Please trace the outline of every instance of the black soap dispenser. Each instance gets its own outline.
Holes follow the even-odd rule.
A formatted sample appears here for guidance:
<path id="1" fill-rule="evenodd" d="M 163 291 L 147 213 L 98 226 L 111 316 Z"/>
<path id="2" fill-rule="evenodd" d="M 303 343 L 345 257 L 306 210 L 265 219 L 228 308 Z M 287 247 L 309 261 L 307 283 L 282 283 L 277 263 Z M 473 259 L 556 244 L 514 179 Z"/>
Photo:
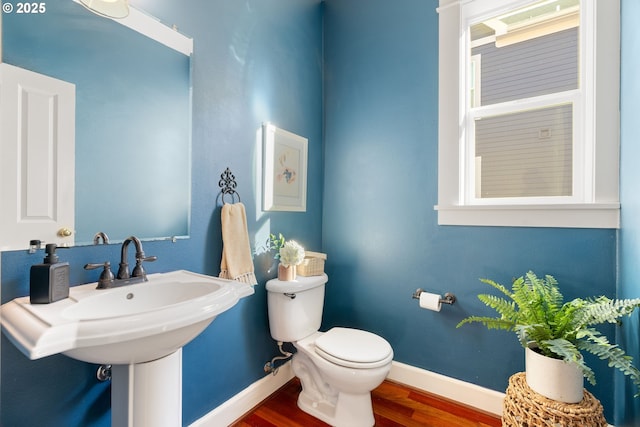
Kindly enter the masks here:
<path id="1" fill-rule="evenodd" d="M 70 271 L 70 267 L 68 262 L 59 262 L 58 257 L 56 253 L 57 245 L 52 243 L 45 246 L 46 256 L 43 263 L 31 266 L 30 273 L 30 302 L 33 304 L 45 304 L 50 303 L 67 298 L 69 295 Z"/>

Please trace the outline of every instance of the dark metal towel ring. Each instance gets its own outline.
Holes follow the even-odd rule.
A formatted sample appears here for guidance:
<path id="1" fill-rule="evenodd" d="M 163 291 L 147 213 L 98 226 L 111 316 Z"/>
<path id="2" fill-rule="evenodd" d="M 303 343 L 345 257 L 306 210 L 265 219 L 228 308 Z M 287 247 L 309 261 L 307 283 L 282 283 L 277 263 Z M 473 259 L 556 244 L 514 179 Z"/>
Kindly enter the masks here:
<path id="1" fill-rule="evenodd" d="M 227 167 L 225 171 L 221 174 L 221 178 L 218 185 L 221 187 L 222 199 L 223 204 L 226 203 L 225 199 L 225 195 L 229 195 L 232 203 L 235 195 L 240 203 L 241 199 L 239 194 L 236 190 L 237 184 L 235 180 L 235 177 L 229 168 Z"/>

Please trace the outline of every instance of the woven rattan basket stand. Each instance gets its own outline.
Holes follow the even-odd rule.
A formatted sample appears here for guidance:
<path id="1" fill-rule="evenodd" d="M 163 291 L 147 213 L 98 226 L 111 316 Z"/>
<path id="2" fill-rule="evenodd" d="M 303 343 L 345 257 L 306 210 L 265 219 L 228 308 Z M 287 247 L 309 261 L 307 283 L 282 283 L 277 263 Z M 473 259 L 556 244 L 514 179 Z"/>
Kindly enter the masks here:
<path id="1" fill-rule="evenodd" d="M 521 372 L 510 377 L 508 386 L 503 405 L 502 427 L 607 427 L 608 425 L 604 417 L 602 404 L 592 394 L 585 390 L 583 400 L 575 404 L 569 404 L 549 399 L 531 390 L 526 382 L 525 372 Z"/>

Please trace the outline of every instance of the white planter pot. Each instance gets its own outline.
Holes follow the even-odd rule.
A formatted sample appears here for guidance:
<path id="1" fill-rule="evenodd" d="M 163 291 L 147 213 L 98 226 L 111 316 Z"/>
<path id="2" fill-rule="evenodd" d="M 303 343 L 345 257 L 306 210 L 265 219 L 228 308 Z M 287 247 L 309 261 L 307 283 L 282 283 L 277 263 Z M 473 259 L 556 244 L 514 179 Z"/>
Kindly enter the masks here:
<path id="1" fill-rule="evenodd" d="M 547 398 L 567 403 L 578 403 L 583 400 L 584 392 L 584 380 L 582 372 L 579 368 L 562 360 L 551 358 L 540 354 L 526 347 L 525 352 L 526 380 L 531 389 Z"/>

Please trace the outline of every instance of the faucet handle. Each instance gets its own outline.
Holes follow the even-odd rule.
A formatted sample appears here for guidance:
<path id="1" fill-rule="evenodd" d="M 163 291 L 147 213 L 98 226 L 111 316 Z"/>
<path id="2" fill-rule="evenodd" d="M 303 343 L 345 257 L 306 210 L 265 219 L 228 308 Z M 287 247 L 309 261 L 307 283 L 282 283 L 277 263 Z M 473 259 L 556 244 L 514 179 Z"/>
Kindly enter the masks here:
<path id="1" fill-rule="evenodd" d="M 157 256 L 151 256 L 145 257 L 143 253 L 142 256 L 136 256 L 136 264 L 132 272 L 131 277 L 142 277 L 146 279 L 146 273 L 143 267 L 142 262 L 152 262 L 157 260 Z"/>
<path id="2" fill-rule="evenodd" d="M 137 262 L 152 262 L 157 260 L 157 256 L 147 256 L 149 257 L 145 257 L 137 258 Z"/>
<path id="3" fill-rule="evenodd" d="M 96 269 L 102 267 L 103 269 L 102 273 L 101 273 L 98 281 L 98 285 L 96 289 L 105 289 L 110 287 L 113 283 L 114 279 L 114 275 L 111 270 L 111 265 L 109 261 L 102 263 L 90 264 L 86 264 L 83 269 L 90 270 Z"/>

